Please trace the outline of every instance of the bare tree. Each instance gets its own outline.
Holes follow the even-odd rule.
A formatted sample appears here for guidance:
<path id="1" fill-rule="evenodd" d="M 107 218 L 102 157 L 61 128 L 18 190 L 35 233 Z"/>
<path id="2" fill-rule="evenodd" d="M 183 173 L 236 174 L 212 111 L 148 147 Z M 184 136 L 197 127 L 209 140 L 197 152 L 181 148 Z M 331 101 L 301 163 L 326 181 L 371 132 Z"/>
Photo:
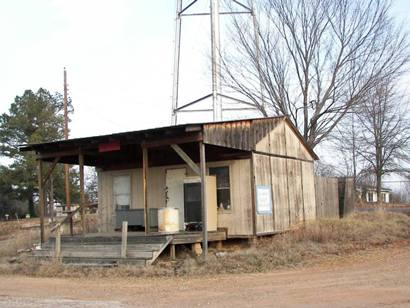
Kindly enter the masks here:
<path id="1" fill-rule="evenodd" d="M 332 133 L 331 144 L 333 149 L 339 154 L 340 158 L 339 163 L 343 170 L 343 175 L 346 176 L 353 177 L 355 184 L 358 175 L 361 170 L 358 162 L 357 143 L 357 121 L 354 107 L 348 114 L 343 118 L 335 128 L 335 129 Z"/>
<path id="2" fill-rule="evenodd" d="M 394 84 L 390 81 L 386 81 L 381 83 L 370 93 L 357 110 L 356 118 L 358 120 L 356 140 L 357 144 L 356 150 L 357 154 L 362 161 L 363 166 L 368 166 L 368 168 L 363 168 L 363 170 L 374 176 L 379 200 L 381 196 L 381 185 L 383 175 L 391 173 L 407 173 L 408 168 L 404 167 L 409 158 L 410 136 L 410 126 L 406 117 L 407 111 L 403 106 L 407 106 L 399 96 L 394 91 Z"/>
<path id="3" fill-rule="evenodd" d="M 223 77 L 225 86 L 243 95 L 264 115 L 284 114 L 288 116 L 301 131 L 308 144 L 314 147 L 328 137 L 330 133 L 352 107 L 360 102 L 379 81 L 398 77 L 409 60 L 407 36 L 394 22 L 389 15 L 390 1 L 380 0 L 259 0 L 258 5 L 260 14 L 256 32 L 258 39 L 258 45 L 254 37 L 255 33 L 245 19 L 233 18 L 231 47 L 224 50 Z"/>

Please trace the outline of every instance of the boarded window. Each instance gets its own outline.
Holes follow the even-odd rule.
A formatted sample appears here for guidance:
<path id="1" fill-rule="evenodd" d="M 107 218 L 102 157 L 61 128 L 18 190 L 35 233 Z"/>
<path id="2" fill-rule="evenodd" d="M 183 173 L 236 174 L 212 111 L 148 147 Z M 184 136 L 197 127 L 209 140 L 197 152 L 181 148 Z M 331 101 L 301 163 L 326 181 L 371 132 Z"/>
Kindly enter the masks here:
<path id="1" fill-rule="evenodd" d="M 130 175 L 123 175 L 119 176 L 115 176 L 113 179 L 113 192 L 114 196 L 115 208 L 119 210 L 128 210 L 130 207 L 131 202 L 130 198 L 131 194 L 131 179 Z"/>
<path id="2" fill-rule="evenodd" d="M 217 201 L 218 209 L 222 209 L 229 210 L 231 209 L 230 186 L 230 178 L 229 169 L 228 165 L 223 167 L 217 167 L 209 168 L 209 174 L 212 175 L 216 176 L 217 194 Z"/>

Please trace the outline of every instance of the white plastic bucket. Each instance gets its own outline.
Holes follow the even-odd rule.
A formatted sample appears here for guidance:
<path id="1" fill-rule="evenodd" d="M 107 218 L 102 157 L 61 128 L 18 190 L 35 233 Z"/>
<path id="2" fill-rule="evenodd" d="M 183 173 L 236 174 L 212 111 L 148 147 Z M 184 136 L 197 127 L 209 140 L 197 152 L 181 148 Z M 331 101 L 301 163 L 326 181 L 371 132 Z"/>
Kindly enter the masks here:
<path id="1" fill-rule="evenodd" d="M 177 208 L 162 208 L 158 210 L 158 231 L 161 232 L 178 232 L 179 230 L 179 212 Z"/>

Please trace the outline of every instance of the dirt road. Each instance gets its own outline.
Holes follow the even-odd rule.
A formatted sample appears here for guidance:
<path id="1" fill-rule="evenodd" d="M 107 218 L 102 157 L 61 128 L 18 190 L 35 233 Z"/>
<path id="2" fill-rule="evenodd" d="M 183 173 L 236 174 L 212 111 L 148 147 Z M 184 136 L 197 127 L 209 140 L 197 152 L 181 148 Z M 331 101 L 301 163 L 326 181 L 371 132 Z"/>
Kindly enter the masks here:
<path id="1" fill-rule="evenodd" d="M 278 271 L 262 274 L 225 275 L 216 277 L 198 278 L 134 279 L 74 279 L 30 278 L 19 276 L 0 276 L 0 307 L 64 307 L 185 307 L 205 306 L 218 307 L 366 307 L 383 306 L 390 305 L 396 307 L 410 307 L 410 246 L 401 248 L 381 249 L 348 257 L 331 259 L 311 267 L 300 269 Z"/>

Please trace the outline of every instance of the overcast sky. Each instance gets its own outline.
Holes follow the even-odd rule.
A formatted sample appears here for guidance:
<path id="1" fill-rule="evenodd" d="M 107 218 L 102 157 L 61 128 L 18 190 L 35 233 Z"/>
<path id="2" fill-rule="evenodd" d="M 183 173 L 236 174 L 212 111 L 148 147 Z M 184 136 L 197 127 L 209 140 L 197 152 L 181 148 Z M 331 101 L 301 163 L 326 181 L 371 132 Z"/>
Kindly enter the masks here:
<path id="1" fill-rule="evenodd" d="M 67 67 L 68 73 L 69 91 L 75 110 L 70 126 L 71 130 L 71 137 L 77 137 L 170 125 L 175 5 L 175 0 L 4 0 L 0 0 L 0 112 L 6 112 L 16 95 L 22 95 L 25 89 L 36 90 L 43 87 L 53 92 L 63 90 L 63 67 Z M 185 47 L 183 53 L 183 86 L 187 94 L 182 98 L 187 100 L 207 94 L 207 60 L 205 44 L 209 36 L 207 25 L 209 18 L 190 21 L 189 31 L 185 30 L 185 42 L 190 42 Z M 410 0 L 397 0 L 394 6 L 394 14 L 399 20 L 408 21 L 410 12 Z M 207 0 L 199 0 L 206 4 Z"/>

